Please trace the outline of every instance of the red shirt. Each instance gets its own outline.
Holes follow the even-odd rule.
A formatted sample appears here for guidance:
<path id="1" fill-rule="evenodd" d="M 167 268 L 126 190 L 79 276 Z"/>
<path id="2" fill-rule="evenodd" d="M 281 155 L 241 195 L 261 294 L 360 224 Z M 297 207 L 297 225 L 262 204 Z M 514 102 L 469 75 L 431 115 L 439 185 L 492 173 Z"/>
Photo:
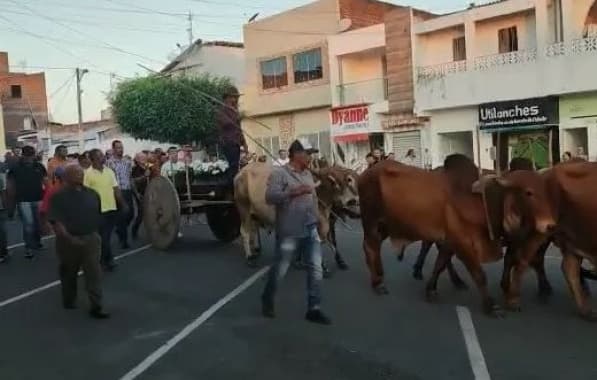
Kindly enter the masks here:
<path id="1" fill-rule="evenodd" d="M 40 213 L 47 214 L 49 210 L 49 205 L 51 197 L 63 186 L 60 184 L 53 184 L 55 185 L 51 185 L 45 190 L 40 208 Z"/>

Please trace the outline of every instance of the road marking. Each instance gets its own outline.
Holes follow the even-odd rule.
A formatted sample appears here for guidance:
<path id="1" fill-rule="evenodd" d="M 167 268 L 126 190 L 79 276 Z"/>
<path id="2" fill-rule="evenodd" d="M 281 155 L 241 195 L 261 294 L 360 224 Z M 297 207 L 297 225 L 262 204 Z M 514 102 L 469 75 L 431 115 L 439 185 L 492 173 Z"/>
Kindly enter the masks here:
<path id="1" fill-rule="evenodd" d="M 217 302 L 204 312 L 196 319 L 186 326 L 177 334 L 156 350 L 119 380 L 133 380 L 143 373 L 179 343 L 214 315 L 219 310 L 229 302 L 246 290 L 266 273 L 269 267 L 265 267 L 246 280 L 231 292 Z"/>
<path id="2" fill-rule="evenodd" d="M 491 378 L 489 374 L 482 350 L 479 343 L 475 329 L 470 312 L 467 307 L 457 306 L 456 309 L 460 326 L 463 334 L 471 366 L 475 380 L 490 380 Z"/>
<path id="3" fill-rule="evenodd" d="M 59 285 L 61 281 L 57 280 L 47 284 L 31 290 L 14 297 L 5 300 L 0 302 L 0 309 L 6 306 L 27 298 Z M 115 257 L 115 260 L 119 260 L 137 253 L 144 251 L 151 247 L 149 244 L 133 250 L 132 250 L 121 255 Z M 80 276 L 83 272 L 79 272 L 78 275 Z"/>
<path id="4" fill-rule="evenodd" d="M 11 250 L 17 248 L 22 247 L 26 244 L 23 242 L 15 244 L 14 244 L 7 247 L 8 250 Z M 43 241 L 48 240 L 54 238 L 54 235 L 50 235 L 52 236 L 47 236 L 42 238 L 41 240 Z"/>

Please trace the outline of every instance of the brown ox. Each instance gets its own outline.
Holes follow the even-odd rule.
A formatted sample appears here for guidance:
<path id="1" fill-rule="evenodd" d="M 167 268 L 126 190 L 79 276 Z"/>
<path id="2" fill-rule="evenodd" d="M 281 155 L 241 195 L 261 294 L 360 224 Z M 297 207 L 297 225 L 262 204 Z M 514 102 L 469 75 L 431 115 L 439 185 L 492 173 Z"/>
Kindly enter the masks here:
<path id="1" fill-rule="evenodd" d="M 274 207 L 265 201 L 265 194 L 268 180 L 273 168 L 265 163 L 252 163 L 244 167 L 235 178 L 235 201 L 241 217 L 241 235 L 246 258 L 250 265 L 254 265 L 258 250 L 257 243 L 259 228 L 273 229 L 275 222 L 275 212 Z M 314 178 L 318 185 L 316 190 L 319 201 L 319 233 L 324 242 L 328 240 L 330 228 L 330 218 L 333 207 L 353 213 L 358 212 L 358 197 L 356 187 L 356 179 L 352 171 L 335 167 L 330 167 L 313 171 Z M 275 170 L 288 170 L 283 167 Z"/>
<path id="2" fill-rule="evenodd" d="M 546 187 L 549 194 L 549 201 L 557 218 L 557 224 L 552 237 L 553 241 L 561 250 L 563 255 L 562 268 L 570 290 L 575 300 L 579 313 L 583 318 L 593 321 L 597 321 L 597 315 L 591 309 L 587 299 L 587 292 L 583 290 L 583 281 L 581 263 L 584 258 L 597 268 L 597 213 L 597 200 L 594 195 L 597 190 L 597 163 L 581 162 L 570 162 L 558 165 L 544 173 Z M 510 289 L 513 297 L 519 297 L 520 287 L 520 279 L 529 261 L 533 259 L 538 247 L 546 244 L 546 236 L 537 235 L 523 246 L 512 271 Z M 584 271 L 585 277 L 591 277 L 589 272 Z"/>
<path id="3" fill-rule="evenodd" d="M 378 294 L 386 294 L 387 290 L 383 282 L 383 270 L 380 254 L 381 244 L 388 236 L 399 251 L 405 244 L 419 240 L 441 242 L 440 250 L 433 274 L 427 285 L 428 295 L 435 293 L 439 273 L 444 270 L 453 253 L 463 262 L 474 280 L 482 296 L 484 311 L 497 314 L 500 310 L 488 293 L 486 277 L 480 263 L 498 261 L 502 256 L 501 243 L 498 236 L 492 241 L 489 236 L 489 226 L 482 196 L 470 190 L 478 175 L 477 167 L 463 155 L 452 155 L 446 159 L 443 172 L 431 172 L 389 161 L 382 162 L 363 173 L 359 180 L 359 191 L 362 221 L 364 232 L 364 248 L 371 276 L 371 284 Z M 511 173 L 508 179 L 496 178 L 482 183 L 482 192 L 497 188 L 502 194 L 503 224 L 507 232 L 514 231 L 520 224 L 523 217 L 531 216 L 537 231 L 544 232 L 554 224 L 553 217 L 544 206 L 546 196 L 538 174 L 530 173 Z"/>

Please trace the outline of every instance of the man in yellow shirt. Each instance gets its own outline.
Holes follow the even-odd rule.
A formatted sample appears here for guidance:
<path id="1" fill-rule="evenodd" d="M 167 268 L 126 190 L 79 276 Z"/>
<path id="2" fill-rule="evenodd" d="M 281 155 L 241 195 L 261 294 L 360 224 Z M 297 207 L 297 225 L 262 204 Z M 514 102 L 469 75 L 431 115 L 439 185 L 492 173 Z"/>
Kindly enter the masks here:
<path id="1" fill-rule="evenodd" d="M 118 219 L 118 205 L 120 204 L 122 211 L 128 207 L 122 199 L 115 174 L 110 168 L 104 166 L 104 156 L 101 150 L 95 149 L 89 153 L 91 165 L 85 172 L 84 181 L 85 186 L 96 191 L 99 196 L 100 200 L 102 220 L 100 226 L 100 233 L 102 242 L 101 253 L 101 263 L 104 270 L 113 271 L 116 266 L 112 253 L 111 246 L 111 238 Z"/>

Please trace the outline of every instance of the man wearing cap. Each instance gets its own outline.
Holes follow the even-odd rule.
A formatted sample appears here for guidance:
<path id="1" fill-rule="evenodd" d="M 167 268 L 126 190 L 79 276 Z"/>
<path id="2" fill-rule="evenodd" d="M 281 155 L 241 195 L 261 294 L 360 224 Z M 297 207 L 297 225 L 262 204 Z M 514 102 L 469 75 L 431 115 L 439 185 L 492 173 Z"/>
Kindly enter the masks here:
<path id="1" fill-rule="evenodd" d="M 274 262 L 270 269 L 266 285 L 262 297 L 262 311 L 264 316 L 268 318 L 275 318 L 274 299 L 279 281 L 284 277 L 298 249 L 307 259 L 308 312 L 305 317 L 308 321 L 321 324 L 331 324 L 330 320 L 320 309 L 321 298 L 322 258 L 320 240 L 317 230 L 319 217 L 318 208 L 318 199 L 315 192 L 315 184 L 309 168 L 310 154 L 318 152 L 305 141 L 297 141 L 292 143 L 289 149 L 290 163 L 281 167 L 274 168 L 268 182 L 266 192 L 266 202 L 275 206 L 276 212 L 276 246 Z"/>
<path id="2" fill-rule="evenodd" d="M 229 164 L 228 174 L 232 180 L 239 171 L 241 147 L 247 152 L 247 145 L 241 129 L 240 117 L 238 111 L 238 102 L 240 95 L 235 86 L 230 86 L 225 92 L 223 96 L 223 104 L 216 117 L 216 124 L 218 128 L 220 145 L 221 149 Z"/>

